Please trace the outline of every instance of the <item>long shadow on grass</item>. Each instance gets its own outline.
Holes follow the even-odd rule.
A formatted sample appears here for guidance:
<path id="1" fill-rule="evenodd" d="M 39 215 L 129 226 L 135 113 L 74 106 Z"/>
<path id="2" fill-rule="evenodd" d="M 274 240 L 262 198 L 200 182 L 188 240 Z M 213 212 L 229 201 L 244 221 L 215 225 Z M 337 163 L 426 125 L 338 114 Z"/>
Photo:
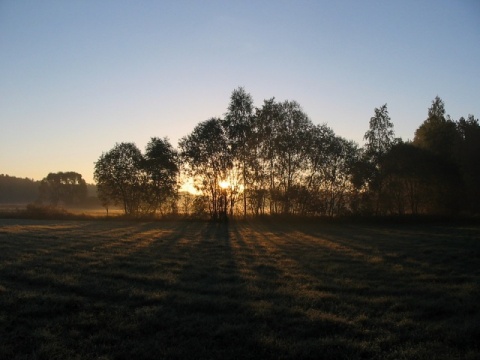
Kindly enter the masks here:
<path id="1" fill-rule="evenodd" d="M 222 223 L 199 223 L 194 226 L 194 231 L 181 242 L 177 243 L 175 250 L 184 261 L 175 279 L 164 291 L 164 295 L 157 304 L 144 310 L 145 317 L 141 317 L 136 331 L 141 332 L 142 344 L 137 344 L 134 340 L 125 347 L 125 358 L 137 356 L 145 342 L 151 344 L 153 353 L 170 358 L 194 358 L 198 359 L 217 358 L 251 358 L 255 353 L 248 348 L 249 327 L 245 325 L 243 307 L 244 284 L 241 280 L 233 257 L 228 224 Z M 175 256 L 169 256 L 169 261 L 174 261 Z"/>
<path id="2" fill-rule="evenodd" d="M 290 225 L 240 222 L 227 224 L 199 222 L 142 223 L 78 222 L 36 222 L 2 229 L 0 241 L 0 358 L 17 359 L 39 358 L 126 359 L 186 358 L 190 359 L 261 358 L 265 359 L 322 358 L 421 358 L 474 358 L 480 351 L 474 340 L 479 336 L 479 278 L 477 234 L 474 230 L 469 236 L 450 238 L 456 233 L 438 231 L 434 246 L 429 246 L 430 233 L 426 231 L 415 244 L 416 231 L 382 228 L 299 227 Z M 457 249 L 454 243 L 458 240 L 465 249 Z M 467 267 L 462 271 L 462 256 Z"/>
<path id="3" fill-rule="evenodd" d="M 280 267 L 287 270 L 285 276 L 299 279 L 292 283 L 292 292 L 297 292 L 296 302 L 305 309 L 305 301 L 317 292 L 320 299 L 324 293 L 332 295 L 310 304 L 312 310 L 340 315 L 349 323 L 348 337 L 357 350 L 356 354 L 362 354 L 368 357 L 376 357 L 396 346 L 397 353 L 391 356 L 401 357 L 404 351 L 422 352 L 430 348 L 438 348 L 439 338 L 444 345 L 440 352 L 444 354 L 453 354 L 459 349 L 467 348 L 474 352 L 478 350 L 475 339 L 480 330 L 472 316 L 478 320 L 479 314 L 477 303 L 479 292 L 477 275 L 471 276 L 459 270 L 458 263 L 445 264 L 444 259 L 451 260 L 453 256 L 441 257 L 440 261 L 429 252 L 437 246 L 465 254 L 470 250 L 452 247 L 453 238 L 445 245 L 436 243 L 436 238 L 427 232 L 426 238 L 415 239 L 416 232 L 399 232 L 400 239 L 386 231 L 379 240 L 379 229 L 364 229 L 357 227 L 347 230 L 337 227 L 315 227 L 305 228 L 279 224 L 276 228 L 257 223 L 252 226 L 257 234 L 263 234 L 262 243 L 281 258 L 285 258 Z M 416 241 L 423 241 L 425 253 L 418 256 Z M 478 248 L 478 243 L 472 247 L 471 240 L 467 239 L 467 249 Z M 476 269 L 469 258 L 467 268 Z M 375 345 L 365 350 L 365 342 Z M 433 242 L 428 248 L 424 245 L 428 241 Z M 459 259 L 454 253 L 453 259 Z"/>
<path id="4" fill-rule="evenodd" d="M 164 224 L 123 224 L 113 227 L 109 224 L 87 223 L 60 226 L 42 223 L 40 227 L 35 224 L 33 228 L 23 227 L 21 236 L 10 241 L 19 241 L 14 253 L 2 253 L 1 278 L 2 303 L 0 317 L 4 327 L 2 337 L 8 345 L 0 349 L 0 358 L 19 358 L 26 354 L 33 354 L 41 358 L 52 358 L 52 354 L 61 353 L 63 358 L 70 358 L 80 353 L 82 358 L 96 358 L 103 354 L 115 358 L 130 357 L 135 351 L 135 358 L 154 358 L 157 351 L 166 350 L 173 339 L 161 332 L 158 337 L 156 332 L 163 329 L 172 313 L 172 301 L 178 292 L 184 292 L 185 282 L 178 278 L 197 255 L 195 244 L 205 224 L 176 223 L 170 224 L 165 228 Z M 157 346 L 151 347 L 150 341 L 156 342 Z M 175 324 L 171 324 L 173 329 L 178 329 Z"/>
<path id="5" fill-rule="evenodd" d="M 232 230 L 243 277 L 248 280 L 246 303 L 247 314 L 255 325 L 254 332 L 257 343 L 264 353 L 287 358 L 356 358 L 368 353 L 364 350 L 360 351 L 351 339 L 358 338 L 358 329 L 340 312 L 336 311 L 338 300 L 335 295 L 319 289 L 317 278 L 298 265 L 291 252 L 295 250 L 292 246 L 288 251 L 279 250 L 276 244 L 284 241 L 284 237 L 288 237 L 288 231 L 282 231 L 279 237 L 271 239 L 273 227 L 259 228 L 249 223 L 238 223 Z M 305 250 L 303 256 L 309 255 Z"/>

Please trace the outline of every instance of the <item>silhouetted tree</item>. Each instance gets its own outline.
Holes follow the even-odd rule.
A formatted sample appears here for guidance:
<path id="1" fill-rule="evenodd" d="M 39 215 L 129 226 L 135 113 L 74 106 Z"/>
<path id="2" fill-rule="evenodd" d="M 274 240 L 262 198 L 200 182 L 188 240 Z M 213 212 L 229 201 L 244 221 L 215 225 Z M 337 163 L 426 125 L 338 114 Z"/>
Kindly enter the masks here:
<path id="1" fill-rule="evenodd" d="M 111 189 L 107 186 L 103 185 L 98 185 L 97 188 L 97 197 L 100 202 L 101 206 L 105 208 L 108 217 L 109 213 L 109 209 L 111 205 L 115 203 L 113 199 L 114 199 L 114 197 L 110 192 Z"/>
<path id="2" fill-rule="evenodd" d="M 103 153 L 95 164 L 94 178 L 97 184 L 100 198 L 110 198 L 116 206 L 121 204 L 126 215 L 138 215 L 139 211 L 140 202 L 142 198 L 142 188 L 141 167 L 143 159 L 141 152 L 134 143 L 116 143 L 114 148 L 105 153 Z"/>
<path id="3" fill-rule="evenodd" d="M 309 130 L 309 135 L 306 139 L 308 146 L 306 157 L 305 177 L 303 181 L 308 191 L 304 193 L 305 198 L 304 202 L 305 208 L 305 212 L 316 215 L 322 215 L 333 216 L 350 211 L 350 198 L 353 191 L 353 175 L 354 167 L 360 155 L 358 147 L 356 144 L 343 138 L 336 136 L 332 129 L 324 125 L 317 125 Z"/>
<path id="4" fill-rule="evenodd" d="M 179 172 L 177 151 L 174 149 L 167 138 L 162 139 L 153 137 L 147 145 L 146 150 L 142 164 L 142 168 L 145 173 L 142 196 L 142 204 L 144 208 L 143 213 L 154 213 L 158 209 L 162 209 L 161 205 L 167 202 L 168 199 L 177 199 L 177 177 Z"/>
<path id="5" fill-rule="evenodd" d="M 308 148 L 308 144 L 305 140 L 308 136 L 313 124 L 297 102 L 293 101 L 285 101 L 281 106 L 281 117 L 277 128 L 277 132 L 275 140 L 275 145 L 278 156 L 277 159 L 277 171 L 279 183 L 279 187 L 282 191 L 282 212 L 287 214 L 291 212 L 291 206 L 292 196 L 291 192 L 292 188 L 301 182 L 306 163 L 305 159 Z"/>
<path id="6" fill-rule="evenodd" d="M 375 212 L 379 214 L 383 193 L 383 176 L 380 165 L 383 158 L 388 152 L 395 142 L 393 126 L 387 108 L 387 104 L 385 104 L 379 108 L 375 108 L 375 115 L 370 119 L 369 130 L 365 133 L 364 138 L 366 141 L 364 153 L 368 162 L 370 165 L 369 187 L 375 198 Z"/>
<path id="7" fill-rule="evenodd" d="M 432 102 L 432 104 L 428 111 L 428 117 L 423 123 L 415 132 L 413 144 L 427 150 L 447 161 L 454 162 L 454 156 L 455 148 L 459 140 L 459 136 L 455 122 L 448 117 L 445 116 L 445 106 L 443 100 L 437 96 Z"/>
<path id="8" fill-rule="evenodd" d="M 356 143 L 338 136 L 334 137 L 334 143 L 330 153 L 327 169 L 330 170 L 326 173 L 327 185 L 326 191 L 328 202 L 327 213 L 329 216 L 342 215 L 353 210 L 349 203 L 354 188 L 352 182 L 355 166 L 358 160 L 360 153 Z"/>
<path id="9" fill-rule="evenodd" d="M 46 201 L 56 206 L 61 202 L 67 205 L 77 205 L 86 200 L 87 196 L 87 188 L 86 183 L 81 174 L 74 172 L 58 172 L 56 173 L 49 173 L 41 182 L 39 188 L 39 199 L 41 202 Z"/>
<path id="10" fill-rule="evenodd" d="M 304 181 L 304 185 L 306 189 L 302 213 L 306 214 L 309 213 L 315 215 L 326 215 L 326 207 L 325 200 L 323 196 L 323 190 L 326 185 L 325 172 L 332 147 L 334 141 L 335 135 L 332 129 L 325 125 L 317 125 L 312 127 L 308 137 L 305 139 L 308 143 L 308 149 L 306 153 L 306 169 Z"/>
<path id="11" fill-rule="evenodd" d="M 451 213 L 458 212 L 461 206 L 461 202 L 463 186 L 456 154 L 461 138 L 456 125 L 450 118 L 445 116 L 445 108 L 443 100 L 437 96 L 432 102 L 432 104 L 428 111 L 428 117 L 415 132 L 413 144 L 429 152 L 435 156 L 431 163 L 437 165 L 431 169 L 437 175 L 437 186 L 430 191 L 435 191 L 437 198 L 435 202 L 436 210 Z"/>
<path id="12" fill-rule="evenodd" d="M 385 191 L 384 212 L 402 215 L 407 213 L 414 214 L 428 213 L 437 206 L 434 192 L 436 188 L 442 180 L 437 178 L 439 174 L 439 170 L 436 158 L 433 154 L 408 142 L 400 142 L 395 144 L 382 160 L 382 170 L 384 175 Z"/>
<path id="13" fill-rule="evenodd" d="M 250 196 L 255 197 L 255 213 L 262 212 L 268 201 L 269 214 L 277 213 L 277 204 L 279 189 L 278 190 L 277 169 L 278 150 L 276 147 L 276 141 L 279 131 L 279 126 L 282 120 L 282 111 L 281 104 L 277 103 L 274 98 L 265 101 L 261 108 L 256 109 L 255 125 L 256 129 L 256 148 L 258 165 L 255 171 L 255 176 L 256 192 Z"/>
<path id="14" fill-rule="evenodd" d="M 191 134 L 181 139 L 179 145 L 181 151 L 180 155 L 182 159 L 185 173 L 193 178 L 195 187 L 205 196 L 207 196 L 209 201 L 209 212 L 212 219 L 216 220 L 222 217 L 226 216 L 229 202 L 224 200 L 228 189 L 222 189 L 220 184 L 229 178 L 229 172 L 232 168 L 232 162 L 233 158 L 229 146 L 225 122 L 218 118 L 212 118 L 197 125 Z"/>
<path id="15" fill-rule="evenodd" d="M 475 119 L 473 115 L 469 115 L 466 120 L 462 116 L 456 124 L 460 140 L 456 153 L 457 161 L 462 176 L 465 193 L 464 210 L 473 213 L 480 213 L 480 129 L 479 120 Z"/>
<path id="16" fill-rule="evenodd" d="M 118 144 L 110 151 L 102 155 L 95 166 L 95 178 L 98 183 L 99 198 L 106 208 L 111 202 L 122 204 L 127 214 L 154 213 L 165 208 L 176 211 L 177 178 L 180 166 L 201 194 L 191 201 L 184 200 L 184 207 L 192 204 L 195 214 L 208 213 L 212 219 L 226 218 L 228 211 L 233 215 L 234 210 L 257 215 L 266 213 L 335 216 L 349 213 L 406 214 L 456 213 L 461 210 L 480 211 L 480 162 L 480 125 L 473 116 L 454 122 L 446 115 L 443 101 L 437 95 L 428 111 L 427 120 L 416 130 L 414 141 L 405 143 L 394 137 L 393 124 L 388 113 L 387 104 L 375 109 L 364 137 L 365 145 L 362 149 L 355 143 L 338 136 L 327 125 L 314 125 L 296 101 L 277 102 L 274 97 L 265 101 L 254 113 L 252 97 L 241 86 L 232 92 L 225 119 L 213 118 L 198 124 L 191 133 L 179 141 L 180 155 L 173 149 L 167 139 L 152 138 L 143 156 L 133 143 Z M 243 204 L 237 203 L 239 196 L 243 196 Z"/>
<path id="17" fill-rule="evenodd" d="M 366 140 L 365 149 L 365 154 L 375 165 L 379 163 L 380 159 L 387 153 L 395 142 L 394 133 L 394 126 L 388 113 L 387 104 L 383 104 L 380 108 L 375 108 L 375 115 L 370 120 L 369 129 L 364 136 L 364 140 Z"/>
<path id="18" fill-rule="evenodd" d="M 117 143 L 108 153 L 103 153 L 95 164 L 94 178 L 97 182 L 99 199 L 107 207 L 110 201 L 117 205 L 122 205 L 125 214 L 135 216 L 143 214 L 154 214 L 165 202 L 176 194 L 176 180 L 178 172 L 177 155 L 167 139 L 152 138 L 147 146 L 145 157 L 134 143 Z"/>
<path id="19" fill-rule="evenodd" d="M 18 177 L 0 174 L 0 203 L 4 203 L 15 204 L 32 202 L 38 199 L 39 195 L 39 182 L 32 179 L 24 178 L 18 178 Z"/>
<path id="20" fill-rule="evenodd" d="M 251 95 L 247 93 L 241 86 L 232 92 L 227 112 L 225 115 L 225 121 L 229 145 L 233 156 L 233 161 L 237 163 L 240 169 L 241 181 L 243 188 L 242 194 L 243 198 L 243 215 L 246 216 L 247 212 L 247 190 L 249 187 L 249 182 L 248 180 L 249 174 L 252 169 L 252 161 L 250 156 L 254 147 L 252 132 L 253 128 L 253 101 Z M 233 212 L 233 203 L 231 209 Z"/>

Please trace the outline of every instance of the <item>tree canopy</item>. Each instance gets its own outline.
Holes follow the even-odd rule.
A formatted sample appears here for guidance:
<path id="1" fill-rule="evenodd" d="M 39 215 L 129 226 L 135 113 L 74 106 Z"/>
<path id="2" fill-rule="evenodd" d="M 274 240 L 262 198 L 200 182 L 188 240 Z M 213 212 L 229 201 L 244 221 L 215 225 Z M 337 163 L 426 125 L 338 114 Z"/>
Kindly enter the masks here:
<path id="1" fill-rule="evenodd" d="M 110 151 L 103 153 L 95 164 L 94 177 L 97 183 L 99 198 L 106 208 L 111 203 L 122 206 L 125 213 L 129 215 L 154 214 L 171 198 L 176 196 L 178 168 L 177 161 L 177 154 L 167 139 L 152 138 L 147 147 L 144 156 L 134 143 L 117 143 Z"/>
<path id="2" fill-rule="evenodd" d="M 39 182 L 32 179 L 24 178 L 19 178 L 14 176 L 10 176 L 5 174 L 0 174 L 0 203 L 7 203 L 11 204 L 26 203 L 32 202 L 37 200 L 39 195 Z"/>
<path id="3" fill-rule="evenodd" d="M 395 138 L 394 127 L 386 104 L 374 109 L 362 146 L 336 135 L 327 124 L 314 124 L 297 101 L 288 100 L 280 102 L 273 98 L 265 100 L 260 107 L 254 107 L 252 96 L 240 87 L 233 91 L 224 118 L 215 117 L 198 123 L 191 133 L 179 140 L 179 154 L 166 139 L 152 138 L 144 154 L 132 143 L 122 143 L 100 156 L 95 165 L 95 175 L 101 200 L 107 207 L 109 203 L 121 204 L 126 214 L 135 215 L 154 212 L 176 197 L 178 176 L 192 179 L 197 192 L 194 201 L 188 201 L 197 210 L 205 209 L 212 219 L 221 219 L 231 215 L 269 215 L 336 216 L 351 214 L 403 215 L 408 214 L 454 214 L 467 211 L 471 213 L 479 213 L 480 193 L 477 185 L 480 181 L 480 125 L 473 115 L 454 121 L 446 114 L 444 101 L 438 96 L 433 100 L 426 119 L 416 131 L 413 142 Z"/>
<path id="4" fill-rule="evenodd" d="M 232 181 L 232 185 L 236 186 L 233 182 L 230 172 L 233 165 L 233 158 L 231 146 L 228 142 L 226 122 L 218 118 L 212 118 L 197 125 L 191 134 L 181 139 L 179 143 L 180 151 L 180 155 L 183 162 L 185 173 L 193 178 L 196 189 L 208 198 L 208 207 L 210 215 L 214 220 L 226 215 L 228 205 L 221 184 L 225 184 L 229 181 Z M 235 196 L 231 191 L 230 197 Z"/>
<path id="5" fill-rule="evenodd" d="M 87 197 L 87 185 L 81 174 L 71 171 L 67 172 L 50 173 L 40 182 L 39 191 L 39 198 L 41 202 L 48 202 L 56 207 L 60 203 L 67 205 L 77 205 L 85 201 Z"/>

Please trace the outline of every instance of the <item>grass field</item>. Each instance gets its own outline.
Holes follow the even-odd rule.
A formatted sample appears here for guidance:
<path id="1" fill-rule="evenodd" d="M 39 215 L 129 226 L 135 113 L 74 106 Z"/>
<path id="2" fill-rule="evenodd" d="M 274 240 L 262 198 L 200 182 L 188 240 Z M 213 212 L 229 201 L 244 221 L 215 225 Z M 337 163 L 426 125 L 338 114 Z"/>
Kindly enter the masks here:
<path id="1" fill-rule="evenodd" d="M 475 226 L 403 225 L 390 226 L 257 222 L 232 222 L 227 224 L 187 221 L 153 222 L 101 221 L 53 221 L 0 219 L 0 359 L 342 359 L 480 359 L 480 228 Z"/>

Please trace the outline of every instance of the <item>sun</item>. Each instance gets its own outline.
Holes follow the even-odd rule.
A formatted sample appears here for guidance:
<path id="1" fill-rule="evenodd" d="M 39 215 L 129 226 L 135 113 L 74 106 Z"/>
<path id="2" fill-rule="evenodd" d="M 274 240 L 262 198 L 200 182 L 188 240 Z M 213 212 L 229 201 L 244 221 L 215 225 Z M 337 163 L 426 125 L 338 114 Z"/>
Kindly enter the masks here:
<path id="1" fill-rule="evenodd" d="M 223 189 L 226 189 L 230 187 L 230 183 L 229 182 L 224 180 L 224 181 L 219 182 L 219 186 Z"/>

